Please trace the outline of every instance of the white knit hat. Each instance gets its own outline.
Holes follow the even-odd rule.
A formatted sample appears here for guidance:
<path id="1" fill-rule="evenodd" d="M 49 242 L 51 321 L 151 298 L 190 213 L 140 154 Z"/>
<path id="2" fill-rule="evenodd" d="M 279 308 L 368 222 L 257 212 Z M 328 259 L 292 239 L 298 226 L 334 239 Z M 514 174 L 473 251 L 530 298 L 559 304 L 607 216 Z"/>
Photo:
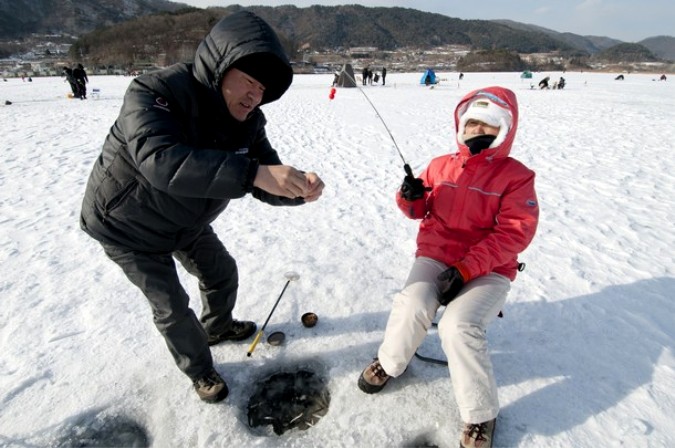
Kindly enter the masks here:
<path id="1" fill-rule="evenodd" d="M 505 108 L 497 104 L 483 96 L 479 96 L 469 102 L 460 118 L 457 137 L 460 143 L 464 143 L 464 136 L 466 123 L 471 119 L 480 121 L 494 127 L 499 127 L 500 131 L 495 140 L 489 147 L 495 147 L 502 143 L 511 127 L 512 119 L 510 112 Z"/>

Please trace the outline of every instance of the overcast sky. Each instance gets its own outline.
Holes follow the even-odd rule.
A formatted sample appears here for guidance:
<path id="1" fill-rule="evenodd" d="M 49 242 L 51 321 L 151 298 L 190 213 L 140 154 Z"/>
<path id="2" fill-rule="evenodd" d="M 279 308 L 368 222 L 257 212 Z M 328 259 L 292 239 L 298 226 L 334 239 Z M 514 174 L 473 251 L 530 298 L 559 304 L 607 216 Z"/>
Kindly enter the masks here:
<path id="1" fill-rule="evenodd" d="M 569 32 L 581 35 L 605 36 L 628 42 L 637 42 L 646 38 L 661 35 L 675 36 L 675 0 L 569 0 L 565 1 L 553 0 L 521 0 L 515 1 L 493 0 L 483 0 L 477 3 L 470 1 L 435 0 L 365 1 L 297 0 L 260 0 L 231 2 L 226 0 L 183 0 L 180 2 L 199 7 L 238 5 L 247 6 L 256 5 L 277 6 L 284 4 L 292 4 L 302 8 L 317 4 L 330 6 L 342 4 L 357 4 L 373 7 L 404 7 L 442 14 L 461 19 L 507 19 L 540 26 L 561 32 Z"/>

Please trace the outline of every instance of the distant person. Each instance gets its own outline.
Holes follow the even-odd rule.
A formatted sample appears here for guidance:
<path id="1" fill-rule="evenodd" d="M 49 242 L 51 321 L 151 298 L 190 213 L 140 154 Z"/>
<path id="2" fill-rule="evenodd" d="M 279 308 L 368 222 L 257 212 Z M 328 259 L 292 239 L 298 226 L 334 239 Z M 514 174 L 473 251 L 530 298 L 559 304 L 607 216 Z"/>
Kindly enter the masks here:
<path id="1" fill-rule="evenodd" d="M 387 71 L 386 67 L 383 67 L 382 70 L 382 85 L 384 86 L 386 83 L 386 77 Z"/>
<path id="2" fill-rule="evenodd" d="M 662 74 L 660 78 L 660 81 L 666 81 L 667 79 L 666 75 L 664 74 Z"/>
<path id="3" fill-rule="evenodd" d="M 190 379 L 199 398 L 207 402 L 219 402 L 228 395 L 227 384 L 215 369 L 209 345 L 244 340 L 256 333 L 255 322 L 235 320 L 233 316 L 240 280 L 236 263 L 210 225 L 226 208 L 229 202 L 248 195 L 274 206 L 300 205 L 318 200 L 324 185 L 318 175 L 283 164 L 268 138 L 265 129 L 266 119 L 260 106 L 278 100 L 292 84 L 293 72 L 282 45 L 272 28 L 259 17 L 248 11 L 240 11 L 227 16 L 215 24 L 197 48 L 193 63 L 181 63 L 134 78 L 126 91 L 119 115 L 108 135 L 88 180 L 81 211 L 80 224 L 83 230 L 102 245 L 106 255 L 122 268 L 130 282 L 140 288 L 150 305 L 154 322 L 177 366 Z M 201 299 L 201 317 L 197 317 L 189 305 L 190 299 L 177 274 L 175 259 L 198 280 Z M 237 238 L 236 230 L 227 239 Z M 158 372 L 145 372 L 153 378 Z"/>
<path id="4" fill-rule="evenodd" d="M 362 73 L 362 85 L 366 87 L 367 83 L 369 73 L 369 69 L 367 66 L 363 68 Z"/>
<path id="5" fill-rule="evenodd" d="M 564 89 L 566 82 L 565 78 L 561 76 L 558 82 L 557 83 L 557 89 Z"/>
<path id="6" fill-rule="evenodd" d="M 74 98 L 79 98 L 79 89 L 76 81 L 73 75 L 73 71 L 69 67 L 65 66 L 62 69 L 62 74 L 66 79 L 70 86 L 72 94 Z"/>
<path id="7" fill-rule="evenodd" d="M 379 81 L 379 77 L 380 77 L 378 73 L 376 71 L 374 74 L 373 81 L 374 83 L 378 83 Z"/>
<path id="8" fill-rule="evenodd" d="M 541 89 L 548 89 L 549 87 L 549 82 L 550 78 L 551 77 L 547 76 L 541 80 L 538 84 L 538 87 Z"/>
<path id="9" fill-rule="evenodd" d="M 89 81 L 85 70 L 81 62 L 72 72 L 74 78 L 76 83 L 76 87 L 78 91 L 78 97 L 83 100 L 86 99 L 87 89 L 86 85 Z"/>
<path id="10" fill-rule="evenodd" d="M 459 80 L 463 80 L 464 76 L 463 72 L 462 74 L 461 72 L 459 75 Z"/>
<path id="11" fill-rule="evenodd" d="M 486 332 L 488 325 L 498 316 L 519 269 L 518 255 L 527 248 L 534 236 L 538 223 L 539 208 L 534 185 L 535 173 L 520 162 L 510 156 L 518 125 L 518 107 L 515 93 L 502 87 L 488 87 L 468 93 L 455 108 L 454 119 L 458 152 L 434 158 L 417 179 L 408 172 L 396 197 L 397 205 L 406 217 L 420 221 L 415 259 L 403 289 L 394 296 L 382 343 L 374 360 L 359 375 L 357 386 L 367 394 L 379 393 L 391 380 L 403 374 L 426 335 L 440 307 L 446 307 L 438 322 L 438 335 L 447 358 L 455 398 L 464 424 L 460 441 L 460 447 L 491 447 L 499 406 L 496 383 L 488 350 Z M 445 409 L 428 410 L 435 416 L 451 414 Z"/>
<path id="12" fill-rule="evenodd" d="M 429 74 L 427 74 L 424 82 L 425 86 L 429 86 L 431 83 L 431 75 Z"/>

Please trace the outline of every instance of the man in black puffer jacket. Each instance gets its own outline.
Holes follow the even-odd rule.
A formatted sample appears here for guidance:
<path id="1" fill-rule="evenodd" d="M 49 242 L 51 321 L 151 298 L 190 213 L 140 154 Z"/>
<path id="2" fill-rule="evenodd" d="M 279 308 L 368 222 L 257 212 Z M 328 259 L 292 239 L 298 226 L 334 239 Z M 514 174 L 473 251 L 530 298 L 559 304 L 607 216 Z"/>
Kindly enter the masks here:
<path id="1" fill-rule="evenodd" d="M 259 106 L 279 99 L 291 85 L 293 72 L 277 36 L 268 24 L 251 12 L 241 11 L 220 20 L 198 46 L 193 64 L 179 64 L 134 79 L 127 90 L 119 116 L 111 129 L 88 180 L 80 219 L 82 230 L 101 243 L 107 256 L 118 264 L 132 283 L 141 289 L 151 305 L 155 325 L 163 336 L 177 365 L 191 379 L 200 399 L 215 403 L 227 397 L 228 387 L 214 368 L 209 346 L 225 341 L 246 339 L 256 332 L 256 323 L 234 320 L 232 315 L 238 287 L 237 265 L 209 225 L 227 206 L 230 200 L 243 197 L 248 194 L 271 205 L 297 205 L 318 200 L 325 185 L 317 174 L 282 164 L 265 133 L 266 120 Z M 199 319 L 188 305 L 189 299 L 177 276 L 174 258 L 199 280 L 203 310 Z"/>

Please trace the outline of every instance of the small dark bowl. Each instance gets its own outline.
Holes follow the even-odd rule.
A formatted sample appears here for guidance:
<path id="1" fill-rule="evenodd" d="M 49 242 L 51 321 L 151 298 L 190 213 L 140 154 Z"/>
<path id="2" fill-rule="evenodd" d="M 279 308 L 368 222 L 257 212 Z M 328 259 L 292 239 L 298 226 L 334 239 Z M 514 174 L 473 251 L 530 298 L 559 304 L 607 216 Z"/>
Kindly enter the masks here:
<path id="1" fill-rule="evenodd" d="M 274 332 L 269 335 L 267 339 L 267 343 L 270 345 L 274 346 L 278 346 L 283 344 L 285 340 L 285 335 L 283 332 L 277 331 L 279 332 Z"/>
<path id="2" fill-rule="evenodd" d="M 318 322 L 318 317 L 315 313 L 311 312 L 309 312 L 302 315 L 301 320 L 303 325 L 308 328 L 314 327 Z"/>

